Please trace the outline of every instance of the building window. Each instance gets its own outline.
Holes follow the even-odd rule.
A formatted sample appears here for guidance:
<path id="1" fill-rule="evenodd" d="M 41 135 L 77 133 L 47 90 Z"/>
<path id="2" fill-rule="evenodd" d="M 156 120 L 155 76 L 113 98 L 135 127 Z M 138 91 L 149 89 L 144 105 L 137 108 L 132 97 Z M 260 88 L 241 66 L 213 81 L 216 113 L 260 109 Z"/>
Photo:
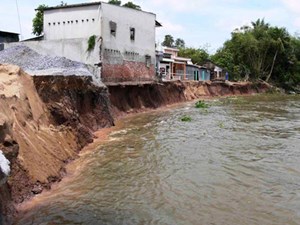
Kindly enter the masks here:
<path id="1" fill-rule="evenodd" d="M 84 22 L 83 18 L 82 21 L 83 22 Z"/>
<path id="2" fill-rule="evenodd" d="M 51 24 L 52 23 L 48 23 L 49 27 Z"/>
<path id="3" fill-rule="evenodd" d="M 92 21 L 94 22 L 95 20 L 93 17 Z"/>
<path id="4" fill-rule="evenodd" d="M 55 22 L 53 22 L 53 25 L 55 25 Z"/>
<path id="5" fill-rule="evenodd" d="M 60 22 L 58 22 L 58 25 L 60 25 Z"/>
<path id="6" fill-rule="evenodd" d="M 135 28 L 130 28 L 130 40 L 134 41 L 135 39 Z"/>
<path id="7" fill-rule="evenodd" d="M 63 24 L 65 24 L 65 21 L 63 21 Z"/>
<path id="8" fill-rule="evenodd" d="M 78 20 L 76 20 L 76 23 L 78 23 Z"/>
<path id="9" fill-rule="evenodd" d="M 116 34 L 117 24 L 115 22 L 111 21 L 109 23 L 110 28 L 110 32 L 112 36 L 116 36 Z"/>
<path id="10" fill-rule="evenodd" d="M 145 57 L 145 61 L 146 67 L 150 68 L 151 64 L 151 56 L 150 55 L 146 55 Z"/>

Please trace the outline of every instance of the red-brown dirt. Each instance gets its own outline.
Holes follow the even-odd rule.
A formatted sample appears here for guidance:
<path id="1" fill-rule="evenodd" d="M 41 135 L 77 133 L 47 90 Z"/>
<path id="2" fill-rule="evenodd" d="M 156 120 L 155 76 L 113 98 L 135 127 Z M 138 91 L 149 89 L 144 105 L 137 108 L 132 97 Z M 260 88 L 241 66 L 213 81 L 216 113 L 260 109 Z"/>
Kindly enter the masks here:
<path id="1" fill-rule="evenodd" d="M 109 102 L 107 89 L 103 87 L 98 87 L 92 84 L 90 79 L 86 77 L 66 77 L 54 76 L 32 77 L 26 74 L 18 66 L 0 65 L 0 148 L 11 163 L 11 173 L 6 184 L 1 186 L 0 199 L 0 220 L 2 215 L 15 215 L 14 204 L 20 203 L 39 193 L 45 188 L 50 188 L 51 183 L 60 180 L 64 173 L 64 167 L 67 162 L 77 157 L 82 147 L 93 141 L 93 132 L 101 128 L 112 126 L 113 122 L 109 109 Z M 9 223 L 10 218 L 6 216 L 5 223 Z"/>

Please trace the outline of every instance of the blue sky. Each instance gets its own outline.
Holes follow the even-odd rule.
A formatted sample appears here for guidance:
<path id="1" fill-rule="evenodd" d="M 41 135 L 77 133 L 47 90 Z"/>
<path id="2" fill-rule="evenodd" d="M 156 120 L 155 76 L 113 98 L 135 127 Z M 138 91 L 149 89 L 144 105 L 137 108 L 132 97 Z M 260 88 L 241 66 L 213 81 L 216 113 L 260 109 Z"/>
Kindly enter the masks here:
<path id="1" fill-rule="evenodd" d="M 141 6 L 143 10 L 152 12 L 157 15 L 157 20 L 163 24 L 163 27 L 157 29 L 157 42 L 162 42 L 165 34 L 170 34 L 175 38 L 181 38 L 185 40 L 187 46 L 196 47 L 204 47 L 208 48 L 209 52 L 213 52 L 223 44 L 230 36 L 231 31 L 243 25 L 249 24 L 259 18 L 263 18 L 272 25 L 286 27 L 291 34 L 300 33 L 300 0 L 133 0 L 133 2 Z M 35 14 L 34 9 L 40 4 L 45 4 L 50 6 L 54 6 L 60 4 L 60 0 L 18 0 L 22 31 L 22 38 L 27 38 L 32 37 L 32 20 Z M 0 30 L 16 32 L 20 32 L 17 13 L 16 0 L 0 0 Z M 65 0 L 64 2 L 70 4 L 95 1 L 96 0 Z M 121 2 L 125 3 L 128 2 L 124 0 Z"/>

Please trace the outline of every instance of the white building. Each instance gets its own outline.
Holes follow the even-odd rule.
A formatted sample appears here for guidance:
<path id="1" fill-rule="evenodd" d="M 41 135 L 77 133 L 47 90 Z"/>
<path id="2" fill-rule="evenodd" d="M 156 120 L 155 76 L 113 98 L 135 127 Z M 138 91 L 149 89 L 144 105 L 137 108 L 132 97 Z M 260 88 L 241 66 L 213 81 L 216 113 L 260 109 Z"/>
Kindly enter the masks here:
<path id="1" fill-rule="evenodd" d="M 36 48 L 42 48 L 53 55 L 65 56 L 66 58 L 90 64 L 102 64 L 101 78 L 105 82 L 146 81 L 152 81 L 156 79 L 155 74 L 155 29 L 157 25 L 155 14 L 101 2 L 94 2 L 90 3 L 69 5 L 46 8 L 44 12 L 44 40 L 42 46 Z M 92 50 L 88 51 L 88 42 L 93 41 L 93 36 L 96 44 L 92 46 Z"/>

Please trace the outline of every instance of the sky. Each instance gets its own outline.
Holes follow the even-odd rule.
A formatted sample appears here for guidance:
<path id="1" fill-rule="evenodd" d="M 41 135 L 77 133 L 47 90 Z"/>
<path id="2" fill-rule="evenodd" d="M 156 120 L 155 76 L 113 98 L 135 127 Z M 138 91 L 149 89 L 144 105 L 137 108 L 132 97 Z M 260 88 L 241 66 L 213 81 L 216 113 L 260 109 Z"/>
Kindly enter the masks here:
<path id="1" fill-rule="evenodd" d="M 253 21 L 262 18 L 273 26 L 286 27 L 290 34 L 294 35 L 300 33 L 300 0 L 132 0 L 132 2 L 141 6 L 142 10 L 155 13 L 158 21 L 162 23 L 163 27 L 157 28 L 156 41 L 160 43 L 164 40 L 164 35 L 169 34 L 175 38 L 179 38 L 183 39 L 188 47 L 205 48 L 212 53 L 222 46 L 225 41 L 229 39 L 233 30 L 244 25 L 248 25 Z M 0 30 L 22 33 L 21 38 L 26 39 L 32 37 L 32 20 L 35 14 L 34 10 L 38 5 L 43 4 L 50 6 L 55 6 L 60 4 L 61 0 L 0 0 Z M 71 4 L 96 1 L 97 0 L 65 0 L 64 3 Z M 21 29 L 20 28 L 18 17 L 18 10 L 19 10 Z M 128 0 L 122 0 L 125 4 Z M 107 0 L 102 1 L 107 3 Z"/>

